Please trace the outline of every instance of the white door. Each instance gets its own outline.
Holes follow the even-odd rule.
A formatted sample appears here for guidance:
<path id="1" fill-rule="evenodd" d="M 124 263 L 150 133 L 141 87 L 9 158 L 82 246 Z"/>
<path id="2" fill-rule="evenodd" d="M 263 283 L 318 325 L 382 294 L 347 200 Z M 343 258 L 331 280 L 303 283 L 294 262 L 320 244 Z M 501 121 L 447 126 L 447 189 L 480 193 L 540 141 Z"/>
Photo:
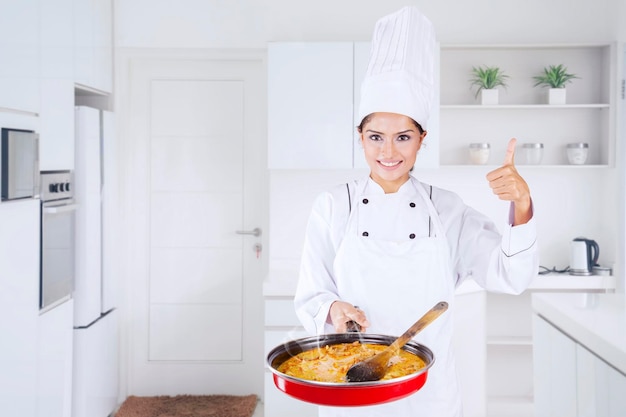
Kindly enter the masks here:
<path id="1" fill-rule="evenodd" d="M 263 394 L 263 361 L 262 258 L 255 248 L 265 237 L 235 233 L 264 227 L 267 215 L 265 77 L 264 62 L 260 59 L 224 60 L 204 58 L 177 59 L 131 59 L 129 113 L 120 115 L 126 128 L 120 147 L 125 160 L 123 183 L 128 244 L 125 265 L 127 304 L 130 314 L 128 380 L 128 395 L 223 394 Z"/>

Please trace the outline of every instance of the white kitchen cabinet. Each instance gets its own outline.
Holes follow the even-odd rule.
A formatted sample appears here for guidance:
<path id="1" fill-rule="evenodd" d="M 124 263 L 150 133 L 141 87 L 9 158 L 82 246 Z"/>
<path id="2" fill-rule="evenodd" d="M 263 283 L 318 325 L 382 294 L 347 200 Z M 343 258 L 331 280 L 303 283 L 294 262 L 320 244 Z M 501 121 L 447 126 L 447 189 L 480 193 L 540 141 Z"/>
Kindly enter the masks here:
<path id="1" fill-rule="evenodd" d="M 117 407 L 119 371 L 119 355 L 117 343 L 118 337 L 118 310 L 114 310 L 99 319 L 97 324 L 80 329 L 73 330 L 73 349 L 72 388 L 72 417 L 107 417 L 111 411 Z"/>
<path id="2" fill-rule="evenodd" d="M 40 170 L 44 171 L 53 170 L 74 170 L 74 164 L 74 84 L 72 79 L 50 78 L 41 78 L 41 91 L 42 95 L 40 119 Z"/>
<path id="3" fill-rule="evenodd" d="M 70 417 L 72 409 L 72 365 L 73 343 L 73 300 L 71 299 L 39 315 L 37 350 L 38 365 L 37 378 L 37 417 Z"/>
<path id="4" fill-rule="evenodd" d="M 488 164 L 497 165 L 501 163 L 496 155 L 504 155 L 508 141 L 512 137 L 518 138 L 518 149 L 515 162 L 522 165 L 526 162 L 520 146 L 526 142 L 540 142 L 544 144 L 542 165 L 567 165 L 566 144 L 572 142 L 589 142 L 589 153 L 586 166 L 610 166 L 614 164 L 615 121 L 614 111 L 617 90 L 615 86 L 616 50 L 615 45 L 455 45 L 441 46 L 441 165 L 468 165 L 468 145 L 473 142 L 487 142 L 491 144 L 491 156 Z M 509 77 L 507 88 L 499 88 L 499 105 L 479 105 L 474 97 L 474 91 L 470 89 L 471 68 L 484 65 L 499 66 Z M 567 85 L 567 105 L 547 105 L 547 88 L 534 87 L 533 76 L 540 74 L 545 66 L 563 64 L 580 78 Z"/>
<path id="5" fill-rule="evenodd" d="M 580 344 L 576 344 L 577 398 L 577 415 L 581 417 L 626 417 L 626 376 L 611 366 Z"/>
<path id="6" fill-rule="evenodd" d="M 364 157 L 363 149 L 360 140 L 360 135 L 355 127 L 361 122 L 358 118 L 358 113 L 361 94 L 361 85 L 365 77 L 369 60 L 371 42 L 363 42 L 354 42 L 354 57 L 353 86 L 353 121 L 354 129 L 352 130 L 353 138 L 353 167 L 359 169 L 367 169 L 368 167 Z"/>
<path id="7" fill-rule="evenodd" d="M 485 310 L 486 294 L 484 290 L 456 294 L 454 304 L 454 329 L 453 340 L 455 352 L 455 357 L 462 399 L 464 417 L 484 417 L 486 410 L 486 379 L 485 372 L 486 350 L 484 340 L 486 330 L 485 323 Z"/>
<path id="8" fill-rule="evenodd" d="M 39 34 L 40 56 L 40 76 L 44 79 L 60 79 L 73 80 L 74 72 L 74 63 L 73 0 L 46 0 L 39 2 L 40 10 Z"/>
<path id="9" fill-rule="evenodd" d="M 536 314 L 533 317 L 533 329 L 536 342 L 534 347 L 535 395 L 535 412 L 537 417 L 567 416 L 586 417 L 626 417 L 626 375 L 615 369 L 578 342 L 568 336 L 544 318 Z"/>
<path id="10" fill-rule="evenodd" d="M 74 61 L 73 0 L 50 0 L 40 2 L 40 76 L 38 80 L 40 91 L 40 170 L 74 170 Z"/>
<path id="11" fill-rule="evenodd" d="M 74 0 L 74 68 L 75 82 L 83 86 L 92 88 L 98 91 L 112 93 L 113 76 L 112 61 L 113 50 L 112 31 L 112 0 Z"/>
<path id="12" fill-rule="evenodd" d="M 39 293 L 39 235 L 40 201 L 35 199 L 27 199 L 0 203 L 0 279 L 0 370 L 0 408 L 2 415 L 26 417 L 35 417 L 37 410 L 37 360 Z"/>
<path id="13" fill-rule="evenodd" d="M 270 350 L 284 342 L 309 336 L 300 323 L 295 313 L 292 296 L 271 296 L 265 298 L 265 356 Z M 264 401 L 264 416 L 269 417 L 290 417 L 294 416 L 305 417 L 318 417 L 318 406 L 293 398 L 279 390 L 274 384 L 272 374 L 267 368 L 265 374 Z"/>
<path id="14" fill-rule="evenodd" d="M 297 43 L 281 42 L 268 44 L 268 164 L 270 169 L 348 169 L 353 167 L 352 157 L 354 140 L 353 103 L 353 42 L 315 43 Z"/>
<path id="15" fill-rule="evenodd" d="M 533 316 L 533 330 L 535 339 L 534 360 L 533 366 L 535 378 L 535 411 L 537 417 L 549 417 L 554 416 L 573 417 L 577 416 L 576 397 L 576 343 L 564 334 L 560 332 L 549 323 L 537 316 Z"/>
<path id="16" fill-rule="evenodd" d="M 11 2 L 10 7 L 10 13 L 4 10 L 0 17 L 0 54 L 2 61 L 0 68 L 0 108 L 19 112 L 38 113 L 39 107 L 40 93 L 38 79 L 40 71 L 40 47 L 39 26 L 40 12 L 39 8 L 40 0 L 23 0 Z"/>
<path id="17" fill-rule="evenodd" d="M 0 290 L 0 332 L 3 336 L 0 345 L 0 406 L 3 415 L 26 417 L 44 416 L 49 417 L 70 417 L 71 401 L 73 300 L 69 300 L 41 315 L 39 310 L 40 220 L 40 202 L 37 198 L 0 203 Z"/>
<path id="18" fill-rule="evenodd" d="M 547 383 L 537 379 L 533 372 L 537 365 L 537 356 L 533 352 L 533 341 L 539 337 L 533 328 L 531 298 L 533 294 L 544 292 L 562 291 L 579 293 L 612 291 L 615 287 L 613 277 L 601 277 L 597 276 L 585 277 L 543 275 L 534 280 L 528 290 L 519 295 L 488 293 L 486 300 L 486 383 L 487 417 L 514 416 L 531 417 L 537 401 L 542 402 L 541 398 L 537 399 L 534 394 L 538 392 L 537 384 Z"/>
<path id="19" fill-rule="evenodd" d="M 87 95 L 101 97 L 112 90 L 112 27 L 111 0 L 52 0 L 39 3 L 39 24 L 38 37 L 39 53 L 37 77 L 31 80 L 37 87 L 38 110 L 40 121 L 40 170 L 74 170 L 74 107 L 77 101 L 75 95 L 75 82 L 83 86 L 78 93 L 81 98 Z"/>

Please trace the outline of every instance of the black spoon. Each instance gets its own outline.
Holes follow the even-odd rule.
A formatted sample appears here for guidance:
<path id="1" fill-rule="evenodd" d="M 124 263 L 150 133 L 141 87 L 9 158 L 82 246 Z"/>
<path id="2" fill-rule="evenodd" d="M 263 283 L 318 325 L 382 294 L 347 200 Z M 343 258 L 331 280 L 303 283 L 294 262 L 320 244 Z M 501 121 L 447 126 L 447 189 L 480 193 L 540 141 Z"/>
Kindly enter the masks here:
<path id="1" fill-rule="evenodd" d="M 442 301 L 438 303 L 426 313 L 403 334 L 399 337 L 383 351 L 363 361 L 355 363 L 346 373 L 346 378 L 348 382 L 361 382 L 374 381 L 382 379 L 387 371 L 389 360 L 410 340 L 419 332 L 447 310 L 448 306 L 447 302 Z"/>

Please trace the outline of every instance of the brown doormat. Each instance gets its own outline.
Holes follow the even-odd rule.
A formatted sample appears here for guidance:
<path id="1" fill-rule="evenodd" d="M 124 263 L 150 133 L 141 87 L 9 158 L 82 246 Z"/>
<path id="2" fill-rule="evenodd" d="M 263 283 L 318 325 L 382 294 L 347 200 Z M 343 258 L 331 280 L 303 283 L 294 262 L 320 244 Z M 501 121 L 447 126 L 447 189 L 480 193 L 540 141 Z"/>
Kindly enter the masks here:
<path id="1" fill-rule="evenodd" d="M 129 396 L 124 402 L 114 417 L 252 417 L 258 400 L 256 395 L 237 396 L 229 395 L 209 395 L 205 396 L 180 395 L 176 396 L 157 396 L 147 397 Z"/>

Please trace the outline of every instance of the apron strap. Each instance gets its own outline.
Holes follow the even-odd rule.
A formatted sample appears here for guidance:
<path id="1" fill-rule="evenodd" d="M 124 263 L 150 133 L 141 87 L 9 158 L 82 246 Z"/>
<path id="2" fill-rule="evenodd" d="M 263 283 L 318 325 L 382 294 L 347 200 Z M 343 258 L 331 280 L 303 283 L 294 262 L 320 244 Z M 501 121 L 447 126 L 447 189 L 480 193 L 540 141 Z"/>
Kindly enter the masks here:
<path id="1" fill-rule="evenodd" d="M 429 229 L 428 236 L 431 237 L 432 229 L 432 219 L 430 215 L 429 216 L 429 220 L 428 225 Z M 429 198 L 432 203 L 432 185 L 429 185 Z M 433 204 L 434 206 L 434 203 Z"/>
<path id="2" fill-rule="evenodd" d="M 445 235 L 443 226 L 440 219 L 437 211 L 432 200 L 432 185 L 429 186 L 429 193 L 418 183 L 416 188 L 419 194 L 423 196 L 424 201 L 425 201 L 430 215 L 429 219 L 429 237 L 432 237 L 433 232 L 436 237 L 444 237 Z M 431 231 L 431 222 L 433 227 Z"/>

